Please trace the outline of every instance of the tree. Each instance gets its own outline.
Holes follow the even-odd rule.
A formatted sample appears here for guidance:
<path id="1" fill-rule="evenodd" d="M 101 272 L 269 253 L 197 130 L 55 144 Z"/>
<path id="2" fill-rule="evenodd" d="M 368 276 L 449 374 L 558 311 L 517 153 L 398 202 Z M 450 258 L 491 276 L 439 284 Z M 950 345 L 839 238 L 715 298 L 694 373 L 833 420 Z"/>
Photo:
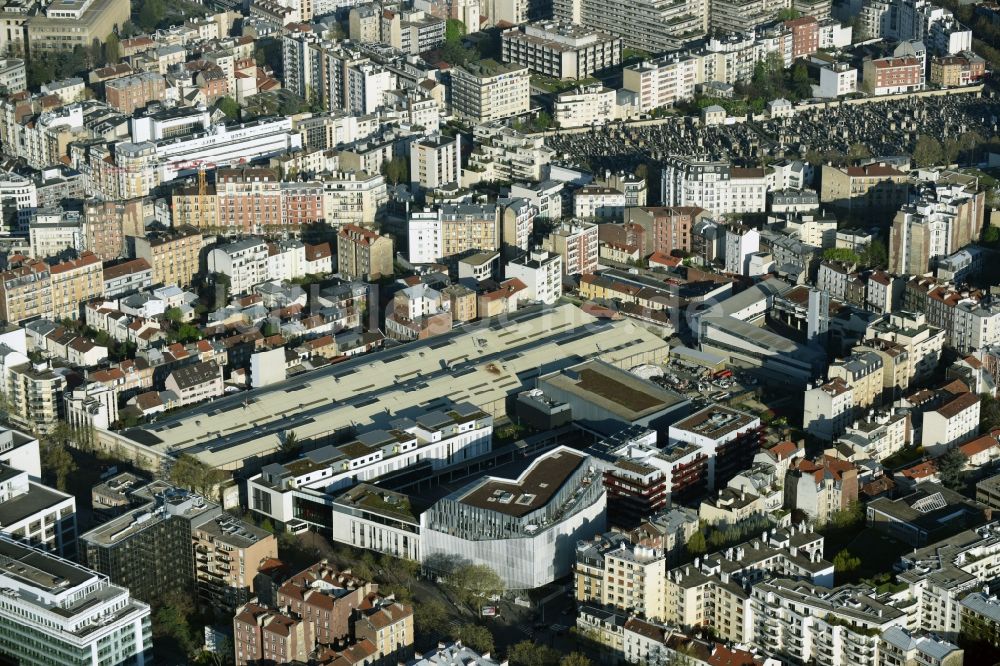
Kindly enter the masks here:
<path id="1" fill-rule="evenodd" d="M 211 495 L 216 486 L 226 479 L 226 473 L 218 469 L 210 468 L 202 462 L 190 454 L 182 454 L 174 463 L 170 470 L 169 479 L 172 484 L 207 496 Z"/>
<path id="2" fill-rule="evenodd" d="M 649 174 L 649 170 L 647 164 L 641 162 L 634 171 L 634 175 L 638 178 L 644 180 L 648 180 Z"/>
<path id="3" fill-rule="evenodd" d="M 167 639 L 178 647 L 186 654 L 191 652 L 196 645 L 192 629 L 187 618 L 194 616 L 195 608 L 188 595 L 176 590 L 171 590 L 165 592 L 158 601 L 152 620 L 154 638 L 158 638 L 163 643 Z"/>
<path id="4" fill-rule="evenodd" d="M 829 520 L 829 524 L 836 529 L 843 529 L 852 528 L 861 524 L 864 519 L 864 512 L 861 503 L 857 501 L 852 501 L 846 508 L 833 512 Z"/>
<path id="5" fill-rule="evenodd" d="M 281 442 L 281 453 L 287 458 L 292 458 L 296 456 L 301 449 L 301 444 L 295 432 L 293 431 L 286 431 Z"/>
<path id="6" fill-rule="evenodd" d="M 467 624 L 459 627 L 455 632 L 454 638 L 460 641 L 467 646 L 481 654 L 492 653 L 494 649 L 494 639 L 492 634 L 486 627 L 473 624 Z"/>
<path id="7" fill-rule="evenodd" d="M 965 484 L 963 475 L 963 471 L 967 461 L 965 457 L 958 448 L 953 448 L 937 459 L 938 470 L 939 476 L 943 485 L 948 488 L 955 491 L 961 491 Z"/>
<path id="8" fill-rule="evenodd" d="M 799 62 L 792 68 L 792 90 L 795 95 L 800 98 L 808 98 L 812 96 L 812 86 L 807 67 L 804 63 Z"/>
<path id="9" fill-rule="evenodd" d="M 884 242 L 878 239 L 875 239 L 862 250 L 860 257 L 860 262 L 869 267 L 883 269 L 888 266 L 888 253 Z"/>
<path id="10" fill-rule="evenodd" d="M 688 554 L 692 556 L 697 556 L 703 554 L 707 551 L 707 546 L 705 536 L 701 530 L 696 530 L 688 540 L 686 547 Z"/>
<path id="11" fill-rule="evenodd" d="M 141 28 L 147 32 L 151 32 L 155 30 L 166 15 L 166 8 L 162 0 L 144 0 L 138 15 L 138 23 Z"/>
<path id="12" fill-rule="evenodd" d="M 940 164 L 944 158 L 944 152 L 941 143 L 935 138 L 931 136 L 922 134 L 917 139 L 913 152 L 913 159 L 917 166 L 930 166 Z"/>
<path id="13" fill-rule="evenodd" d="M 848 550 L 841 550 L 834 558 L 833 563 L 835 568 L 835 572 L 843 574 L 848 574 L 854 571 L 860 567 L 861 562 L 860 558 L 853 556 Z"/>
<path id="14" fill-rule="evenodd" d="M 399 156 L 383 162 L 381 172 L 386 178 L 390 182 L 394 185 L 398 185 L 401 182 L 409 181 L 409 165 L 405 157 Z"/>
<path id="15" fill-rule="evenodd" d="M 580 652 L 573 652 L 564 656 L 560 661 L 559 666 L 591 666 L 592 664 L 591 660 Z"/>
<path id="16" fill-rule="evenodd" d="M 856 263 L 859 261 L 859 257 L 854 251 L 847 248 L 829 248 L 823 251 L 823 260 L 840 261 L 850 263 Z"/>
<path id="17" fill-rule="evenodd" d="M 466 28 L 465 23 L 458 19 L 451 18 L 447 20 L 446 27 L 446 43 L 460 43 L 462 37 L 466 35 Z"/>
<path id="18" fill-rule="evenodd" d="M 120 41 L 119 37 L 116 33 L 112 32 L 107 38 L 104 44 L 104 59 L 106 63 L 112 65 L 117 64 L 120 59 Z"/>
<path id="19" fill-rule="evenodd" d="M 980 433 L 986 434 L 993 430 L 1000 427 L 1000 400 L 987 393 L 980 394 L 981 401 L 980 422 Z"/>
<path id="20" fill-rule="evenodd" d="M 74 438 L 74 434 L 68 423 L 60 421 L 47 436 L 42 439 L 40 448 L 43 476 L 53 481 L 57 489 L 66 492 L 68 478 L 79 469 L 69 450 L 69 444 Z"/>
<path id="21" fill-rule="evenodd" d="M 1000 228 L 996 227 L 991 224 L 987 224 L 983 230 L 982 239 L 985 244 L 996 244 L 1000 239 Z"/>
<path id="22" fill-rule="evenodd" d="M 543 131 L 550 128 L 552 125 L 552 117 L 547 111 L 539 111 L 533 122 L 534 127 L 538 130 Z"/>
<path id="23" fill-rule="evenodd" d="M 180 308 L 173 307 L 167 309 L 164 314 L 165 319 L 170 323 L 175 326 L 181 323 L 183 319 L 183 313 Z"/>
<path id="24" fill-rule="evenodd" d="M 526 640 L 518 643 L 511 647 L 508 653 L 508 659 L 510 666 L 557 666 L 560 658 L 560 654 L 552 648 Z"/>
<path id="25" fill-rule="evenodd" d="M 414 623 L 416 632 L 421 636 L 428 636 L 433 639 L 443 636 L 449 629 L 449 620 L 447 608 L 440 602 L 433 600 L 414 605 Z"/>
<path id="26" fill-rule="evenodd" d="M 865 144 L 858 142 L 850 144 L 848 151 L 848 159 L 854 162 L 864 159 L 867 159 L 871 157 L 871 151 Z"/>
<path id="27" fill-rule="evenodd" d="M 240 107 L 238 103 L 229 96 L 221 98 L 217 104 L 217 108 L 225 114 L 228 119 L 233 120 L 238 120 L 240 116 Z"/>
<path id="28" fill-rule="evenodd" d="M 472 609 L 478 611 L 478 607 L 485 601 L 503 593 L 505 586 L 504 582 L 496 572 L 488 566 L 472 564 L 464 564 L 457 567 L 445 580 L 446 587 L 462 602 Z"/>

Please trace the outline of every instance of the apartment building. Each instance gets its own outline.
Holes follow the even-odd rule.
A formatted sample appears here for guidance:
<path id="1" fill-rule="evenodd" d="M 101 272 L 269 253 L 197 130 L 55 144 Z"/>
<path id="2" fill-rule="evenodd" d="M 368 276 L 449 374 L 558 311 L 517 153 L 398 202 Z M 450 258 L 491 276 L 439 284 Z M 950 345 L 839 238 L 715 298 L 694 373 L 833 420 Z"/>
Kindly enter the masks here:
<path id="1" fill-rule="evenodd" d="M 57 320 L 68 319 L 77 320 L 81 318 L 81 304 L 103 295 L 104 284 L 102 262 L 98 256 L 90 252 L 82 252 L 78 259 L 70 260 L 53 265 L 50 269 L 50 284 L 52 301 L 50 318 Z"/>
<path id="2" fill-rule="evenodd" d="M 150 288 L 153 283 L 153 269 L 145 259 L 140 258 L 126 261 L 103 269 L 103 280 L 104 284 L 103 295 L 108 298 L 112 298 L 131 294 Z"/>
<path id="3" fill-rule="evenodd" d="M 911 92 L 923 89 L 925 77 L 924 61 L 916 57 L 887 57 L 867 60 L 863 63 L 862 74 L 862 86 L 868 91 L 875 95 L 885 95 Z"/>
<path id="4" fill-rule="evenodd" d="M 921 187 L 919 198 L 900 207 L 893 221 L 889 247 L 889 268 L 892 273 L 910 275 L 922 275 L 932 270 L 940 260 L 965 247 L 978 238 L 984 225 L 985 193 L 967 189 L 961 185 L 939 184 Z"/>
<path id="5" fill-rule="evenodd" d="M 556 20 L 578 24 L 594 30 L 620 35 L 624 46 L 652 53 L 660 53 L 679 49 L 684 43 L 702 37 L 708 29 L 709 6 L 707 0 L 684 0 L 670 3 L 652 2 L 645 0 L 628 0 L 610 5 L 602 0 L 556 0 L 553 4 L 553 15 Z"/>
<path id="6" fill-rule="evenodd" d="M 621 63 L 622 39 L 617 36 L 570 23 L 555 21 L 539 21 L 504 30 L 501 37 L 502 60 L 507 63 L 514 63 L 526 67 L 533 72 L 558 79 L 581 79 L 589 77 L 596 72 L 617 66 Z"/>
<path id="7" fill-rule="evenodd" d="M 483 123 L 521 115 L 527 113 L 529 109 L 530 83 L 528 69 L 521 66 L 501 64 L 488 59 L 452 69 L 452 109 L 457 117 L 475 123 Z"/>
<path id="8" fill-rule="evenodd" d="M 785 508 L 797 509 L 807 514 L 818 526 L 827 523 L 835 512 L 845 509 L 858 498 L 858 471 L 852 463 L 825 455 L 815 461 L 803 460 L 789 470 L 785 483 Z"/>
<path id="9" fill-rule="evenodd" d="M 62 557 L 75 558 L 77 541 L 76 505 L 74 497 L 31 480 L 28 471 L 19 469 L 4 463 L 0 463 L 0 513 L 2 517 L 2 532 L 16 539 L 54 553 Z"/>
<path id="10" fill-rule="evenodd" d="M 638 110 L 643 113 L 662 107 L 670 108 L 676 104 L 694 97 L 696 84 L 700 82 L 697 59 L 685 53 L 674 53 L 628 66 L 623 69 L 623 89 L 636 94 L 638 102 Z"/>
<path id="11" fill-rule="evenodd" d="M 922 630 L 934 633 L 947 640 L 956 640 L 962 627 L 962 598 L 995 579 L 1000 566 L 1000 524 L 991 522 L 973 530 L 967 530 L 941 541 L 914 550 L 902 556 L 900 563 L 903 569 L 897 576 L 900 582 L 910 586 L 903 598 L 916 606 L 910 612 Z"/>
<path id="12" fill-rule="evenodd" d="M 410 143 L 410 184 L 412 188 L 434 189 L 453 183 L 460 183 L 462 179 L 461 158 L 461 135 L 450 137 L 438 134 L 419 139 Z"/>
<path id="13" fill-rule="evenodd" d="M 254 603 L 239 607 L 234 620 L 234 648 L 237 666 L 245 666 L 265 660 L 281 663 L 307 659 L 309 654 L 317 654 L 320 659 L 333 663 L 349 660 L 380 664 L 404 661 L 412 656 L 413 630 L 413 608 L 376 593 L 377 586 L 358 578 L 347 571 L 341 572 L 323 560 L 286 580 L 276 591 L 275 604 L 279 611 Z"/>
<path id="14" fill-rule="evenodd" d="M 588 84 L 558 94 L 555 101 L 553 118 L 557 127 L 566 128 L 600 126 L 608 123 L 618 118 L 617 97 L 616 91 L 605 87 L 599 84 Z"/>
<path id="15" fill-rule="evenodd" d="M 981 401 L 976 393 L 964 392 L 952 395 L 941 407 L 923 413 L 922 445 L 929 455 L 936 456 L 943 454 L 948 450 L 973 438 L 978 434 L 979 428 Z"/>
<path id="16" fill-rule="evenodd" d="M 881 402 L 883 397 L 884 383 L 884 366 L 881 356 L 873 352 L 858 351 L 845 358 L 831 363 L 828 370 L 828 377 L 832 380 L 839 378 L 850 388 L 853 396 L 854 407 L 865 410 Z"/>
<path id="17" fill-rule="evenodd" d="M 542 243 L 543 249 L 561 257 L 564 275 L 586 274 L 595 272 L 598 266 L 599 246 L 599 228 L 596 223 L 584 221 L 571 221 L 561 223 L 546 236 Z"/>
<path id="18" fill-rule="evenodd" d="M 131 115 L 137 110 L 143 108 L 150 102 L 164 99 L 166 90 L 166 80 L 159 72 L 142 72 L 137 74 L 107 81 L 104 85 L 105 99 L 110 106 L 127 115 Z"/>
<path id="19" fill-rule="evenodd" d="M 554 304 L 562 294 L 562 256 L 544 251 L 535 250 L 520 258 L 507 263 L 504 270 L 504 274 L 508 279 L 515 278 L 521 281 L 525 285 L 525 289 L 522 293 L 525 300 L 550 304 Z"/>
<path id="20" fill-rule="evenodd" d="M 346 279 L 361 279 L 367 281 L 373 281 L 393 274 L 394 270 L 393 266 L 394 256 L 392 239 L 352 224 L 347 224 L 342 226 L 337 236 L 337 267 L 340 275 Z"/>
<path id="21" fill-rule="evenodd" d="M 152 633 L 149 606 L 131 597 L 129 589 L 111 584 L 105 576 L 68 560 L 16 542 L 6 537 L 0 537 L 0 583 L 7 592 L 0 608 L 0 633 L 4 638 L 6 656 L 17 663 L 97 664 L 103 661 L 140 666 L 152 664 Z"/>
<path id="22" fill-rule="evenodd" d="M 502 209 L 499 205 L 444 204 L 434 210 L 416 211 L 410 213 L 408 225 L 409 259 L 412 263 L 432 263 L 471 251 L 494 251 L 500 249 L 502 226 Z"/>
<path id="23" fill-rule="evenodd" d="M 535 134 L 531 135 L 519 132 L 501 123 L 478 124 L 473 130 L 475 148 L 469 156 L 468 166 L 463 174 L 463 184 L 468 185 L 478 180 L 511 182 L 516 181 L 540 181 L 548 165 L 555 155 L 555 150 L 546 145 L 543 136 Z"/>
<path id="24" fill-rule="evenodd" d="M 84 562 L 130 590 L 140 598 L 158 599 L 165 590 L 196 592 L 201 602 L 229 613 L 254 592 L 254 578 L 262 562 L 277 555 L 277 544 L 273 535 L 246 524 L 223 512 L 218 505 L 190 492 L 158 481 L 127 490 L 131 509 L 80 536 L 80 556 Z"/>
<path id="25" fill-rule="evenodd" d="M 31 319 L 50 316 L 52 309 L 52 297 L 49 266 L 45 262 L 29 260 L 20 265 L 16 265 L 0 274 L 0 318 L 10 323 L 18 323 Z"/>
<path id="26" fill-rule="evenodd" d="M 761 24 L 766 23 L 774 19 L 780 11 L 790 7 L 790 0 L 754 0 L 742 3 L 731 0 L 710 0 L 710 27 L 715 29 L 722 33 L 741 33 L 751 31 Z"/>
<path id="27" fill-rule="evenodd" d="M 135 258 L 145 259 L 152 268 L 152 279 L 154 284 L 186 287 L 191 285 L 200 271 L 200 255 L 203 244 L 203 237 L 199 230 L 190 226 L 181 226 L 166 232 L 156 232 L 132 239 Z"/>
<path id="28" fill-rule="evenodd" d="M 853 390 L 843 378 L 837 377 L 821 385 L 804 391 L 803 426 L 810 435 L 825 441 L 831 441 L 844 432 L 854 417 L 854 406 Z"/>
<path id="29" fill-rule="evenodd" d="M 269 169 L 257 168 L 243 168 L 241 169 L 217 169 L 215 184 L 217 207 L 217 219 L 214 225 L 232 233 L 259 234 L 281 226 L 280 180 L 275 172 Z"/>
<path id="30" fill-rule="evenodd" d="M 707 457 L 707 481 L 709 490 L 724 487 L 732 477 L 749 466 L 760 447 L 763 430 L 759 418 L 721 405 L 711 405 L 669 426 L 669 440 L 671 444 L 691 444 L 698 447 L 701 453 Z"/>
<path id="31" fill-rule="evenodd" d="M 208 360 L 197 363 L 183 365 L 173 370 L 166 378 L 164 382 L 165 391 L 171 391 L 176 397 L 172 404 L 174 406 L 182 406 L 221 396 L 223 392 L 222 367 L 215 360 Z"/>
<path id="32" fill-rule="evenodd" d="M 848 211 L 862 212 L 866 210 L 877 211 L 895 211 L 908 202 L 910 188 L 909 175 L 885 164 L 870 164 L 863 166 L 836 167 L 829 165 L 823 165 L 821 173 L 820 201 Z"/>
<path id="33" fill-rule="evenodd" d="M 762 578 L 789 577 L 828 587 L 833 582 L 833 564 L 823 559 L 823 537 L 804 528 L 793 527 L 786 529 L 778 529 L 746 542 L 706 556 L 695 563 L 672 569 L 667 572 L 664 618 L 667 623 L 690 630 L 700 626 L 708 627 L 720 637 L 730 641 L 746 643 L 751 642 L 751 628 L 754 617 L 750 599 L 750 587 Z"/>
<path id="34" fill-rule="evenodd" d="M 766 211 L 767 173 L 763 168 L 734 168 L 727 162 L 705 161 L 682 157 L 669 158 L 663 168 L 661 179 L 661 203 L 666 206 L 698 206 L 719 215 L 746 213 L 758 213 Z"/>
<path id="35" fill-rule="evenodd" d="M 580 541 L 576 547 L 576 558 L 573 568 L 575 598 L 578 603 L 588 603 L 636 614 L 655 621 L 663 617 L 667 611 L 665 593 L 667 570 L 667 558 L 662 550 L 632 543 L 624 533 L 611 532 L 597 536 L 591 541 Z"/>
<path id="36" fill-rule="evenodd" d="M 954 55 L 932 58 L 930 64 L 930 84 L 942 87 L 956 87 L 976 84 L 985 74 L 985 62 L 981 57 L 970 51 L 965 51 L 958 55 Z"/>
<path id="37" fill-rule="evenodd" d="M 626 195 L 621 191 L 612 187 L 606 187 L 594 185 L 587 185 L 573 193 L 574 217 L 581 219 L 591 219 L 595 218 L 608 219 L 622 219 L 626 206 Z"/>
<path id="38" fill-rule="evenodd" d="M 370 481 L 391 471 L 405 468 L 420 460 L 425 460 L 436 469 L 485 453 L 488 449 L 492 428 L 492 417 L 467 404 L 458 404 L 450 412 L 432 411 L 415 419 L 400 419 L 394 431 L 374 430 L 360 433 L 355 441 L 339 446 L 327 446 L 310 455 L 283 465 L 269 465 L 248 481 L 250 509 L 273 521 L 298 525 L 308 523 L 323 531 L 330 529 L 322 516 L 302 513 L 314 500 L 328 505 L 333 499 L 326 494 L 348 488 L 359 482 Z M 349 522 L 337 526 L 333 531 L 339 533 Z M 410 318 L 419 316 L 415 310 Z"/>
<path id="39" fill-rule="evenodd" d="M 227 513 L 221 513 L 202 522 L 193 522 L 191 534 L 194 551 L 196 583 L 200 601 L 208 607 L 227 613 L 233 612 L 255 595 L 255 577 L 262 563 L 277 556 L 277 540 L 273 534 L 242 521 Z"/>
<path id="40" fill-rule="evenodd" d="M 881 652 L 883 644 L 880 636 L 892 628 L 906 628 L 908 619 L 906 613 L 880 600 L 874 588 L 863 585 L 846 585 L 827 590 L 808 583 L 779 578 L 754 585 L 751 594 L 751 607 L 754 618 L 751 641 L 762 650 L 783 659 L 826 666 L 849 663 L 859 666 L 877 666 L 886 662 Z"/>
<path id="41" fill-rule="evenodd" d="M 935 371 L 940 361 L 947 333 L 941 328 L 930 324 L 924 310 L 914 310 L 907 305 L 907 309 L 887 314 L 869 326 L 865 335 L 866 340 L 878 340 L 899 345 L 903 348 L 909 360 L 909 373 L 907 384 L 928 379 Z"/>
<path id="42" fill-rule="evenodd" d="M 67 380 L 64 370 L 57 370 L 47 363 L 24 363 L 5 368 L 4 377 L 6 384 L 3 391 L 9 405 L 8 418 L 16 424 L 39 434 L 51 433 L 59 425 L 63 407 L 62 395 L 67 386 Z"/>
<path id="43" fill-rule="evenodd" d="M 83 245 L 104 261 L 114 261 L 126 255 L 126 236 L 143 236 L 146 215 L 144 199 L 140 198 L 123 201 L 108 201 L 92 198 L 84 201 L 83 212 Z"/>
<path id="44" fill-rule="evenodd" d="M 269 252 L 267 243 L 259 238 L 246 238 L 214 249 L 209 252 L 207 266 L 210 273 L 222 274 L 229 277 L 229 290 L 232 295 L 247 294 L 253 286 L 268 280 L 267 263 Z"/>

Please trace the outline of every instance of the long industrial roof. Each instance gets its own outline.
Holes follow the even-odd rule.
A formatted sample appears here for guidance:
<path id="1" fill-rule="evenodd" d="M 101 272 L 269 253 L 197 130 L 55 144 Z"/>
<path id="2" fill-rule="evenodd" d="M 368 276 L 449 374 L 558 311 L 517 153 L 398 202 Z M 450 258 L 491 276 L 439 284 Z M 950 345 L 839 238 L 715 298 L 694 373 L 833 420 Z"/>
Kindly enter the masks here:
<path id="1" fill-rule="evenodd" d="M 354 425 L 380 427 L 401 416 L 416 415 L 457 402 L 469 402 L 489 412 L 511 392 L 533 387 L 536 377 L 595 357 L 614 363 L 641 353 L 666 358 L 668 343 L 628 320 L 618 321 L 599 320 L 566 303 L 552 308 L 535 307 L 500 318 L 478 322 L 437 337 L 353 358 L 264 388 L 222 397 L 141 427 L 125 430 L 123 436 L 160 454 L 193 454 L 210 466 L 237 470 L 249 459 L 276 451 L 284 432 L 293 430 L 300 440 L 321 437 Z"/>

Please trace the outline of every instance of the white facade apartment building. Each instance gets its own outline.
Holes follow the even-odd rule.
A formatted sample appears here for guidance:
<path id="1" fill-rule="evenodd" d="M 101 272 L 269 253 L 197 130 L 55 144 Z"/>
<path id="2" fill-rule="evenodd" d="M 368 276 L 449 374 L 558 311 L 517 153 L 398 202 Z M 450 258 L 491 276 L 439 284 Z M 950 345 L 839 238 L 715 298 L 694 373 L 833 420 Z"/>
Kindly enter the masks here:
<path id="1" fill-rule="evenodd" d="M 442 135 L 434 135 L 412 142 L 410 148 L 410 179 L 411 187 L 421 187 L 427 189 L 432 189 L 461 181 L 461 136 L 449 137 Z"/>
<path id="2" fill-rule="evenodd" d="M 346 111 L 358 115 L 374 113 L 383 103 L 384 94 L 396 87 L 396 80 L 394 75 L 390 72 L 373 63 L 364 63 L 349 68 L 347 72 L 347 102 Z"/>
<path id="3" fill-rule="evenodd" d="M 536 218 L 541 219 L 558 219 L 562 217 L 563 199 L 562 194 L 564 187 L 563 183 L 555 180 L 548 180 L 538 183 L 512 183 L 510 197 L 524 199 L 537 209 Z"/>
<path id="4" fill-rule="evenodd" d="M 624 215 L 626 204 L 626 194 L 615 188 L 590 185 L 582 188 L 575 192 L 573 196 L 574 208 L 574 217 L 582 219 L 598 218 L 605 219 L 621 219 Z"/>
<path id="5" fill-rule="evenodd" d="M 208 256 L 208 272 L 225 274 L 230 278 L 230 293 L 234 295 L 248 293 L 252 287 L 268 280 L 267 271 L 269 250 L 266 242 L 258 238 L 248 238 L 212 250 Z"/>
<path id="6" fill-rule="evenodd" d="M 373 223 L 379 210 L 388 200 L 388 192 L 384 176 L 380 174 L 368 174 L 364 172 L 338 172 L 322 177 L 323 193 L 323 210 L 327 221 L 332 224 L 352 223 L 360 226 Z"/>
<path id="7" fill-rule="evenodd" d="M 468 166 L 462 180 L 467 180 L 471 172 L 479 172 L 484 180 L 515 181 L 540 181 L 547 166 L 555 156 L 555 150 L 545 144 L 544 136 L 533 134 L 523 134 L 501 123 L 478 124 L 473 131 L 475 148 L 469 157 Z"/>
<path id="8" fill-rule="evenodd" d="M 500 207 L 495 205 L 445 204 L 433 210 L 411 212 L 408 221 L 409 260 L 413 263 L 433 263 L 449 257 L 471 251 L 494 251 L 500 248 L 502 219 Z"/>
<path id="9" fill-rule="evenodd" d="M 622 36 L 623 45 L 653 53 L 657 53 L 679 49 L 683 43 L 702 37 L 708 28 L 708 0 L 682 0 L 670 2 L 655 0 L 625 0 L 621 2 L 608 3 L 604 0 L 553 0 L 553 14 L 555 19 Z"/>
<path id="10" fill-rule="evenodd" d="M 858 70 L 845 62 L 837 62 L 821 67 L 819 71 L 819 97 L 828 98 L 834 98 L 858 92 Z"/>
<path id="11" fill-rule="evenodd" d="M 489 452 L 493 430 L 493 418 L 467 402 L 451 406 L 450 411 L 433 411 L 415 419 L 400 418 L 393 421 L 391 430 L 371 430 L 360 433 L 354 442 L 338 446 L 325 446 L 287 464 L 273 464 L 265 466 L 261 473 L 247 480 L 251 511 L 286 525 L 296 519 L 299 502 L 319 502 L 329 506 L 338 492 L 362 482 L 370 481 L 389 473 L 405 469 L 421 461 L 428 461 L 434 470 Z"/>
<path id="12" fill-rule="evenodd" d="M 479 63 L 457 67 L 452 70 L 452 110 L 457 117 L 476 123 L 482 123 L 521 115 L 528 112 L 530 105 L 530 76 L 527 68 L 511 65 L 504 65 L 490 61 L 483 61 Z"/>
<path id="13" fill-rule="evenodd" d="M 518 278 L 525 284 L 526 289 L 521 292 L 525 300 L 540 302 L 547 304 L 554 304 L 562 294 L 562 259 L 560 255 L 543 251 L 535 250 L 524 256 L 507 263 L 505 269 L 505 279 Z"/>
<path id="14" fill-rule="evenodd" d="M 842 378 L 835 378 L 819 386 L 804 391 L 803 425 L 808 433 L 825 441 L 831 441 L 845 431 L 852 421 L 854 408 L 853 390 Z"/>
<path id="15" fill-rule="evenodd" d="M 992 304 L 986 305 L 971 299 L 961 301 L 954 307 L 950 344 L 962 353 L 973 352 L 1000 343 L 1000 304 Z"/>
<path id="16" fill-rule="evenodd" d="M 740 225 L 725 226 L 724 247 L 725 271 L 738 275 L 747 275 L 750 256 L 759 251 L 760 247 L 760 233 L 755 229 Z"/>
<path id="17" fill-rule="evenodd" d="M 767 177 L 766 170 L 761 168 L 737 168 L 724 161 L 705 161 L 683 157 L 669 158 L 663 168 L 661 179 L 661 200 L 663 206 L 699 206 L 720 215 L 748 213 L 760 213 L 766 211 Z"/>
<path id="18" fill-rule="evenodd" d="M 520 64 L 537 73 L 559 79 L 579 79 L 589 77 L 595 72 L 617 66 L 621 63 L 622 39 L 613 34 L 589 29 L 572 23 L 557 21 L 540 21 L 505 30 L 502 34 L 502 58 L 504 62 Z"/>
<path id="19" fill-rule="evenodd" d="M 979 429 L 981 401 L 976 393 L 960 393 L 935 410 L 925 412 L 923 416 L 922 445 L 929 455 L 936 456 L 943 454 L 949 449 L 975 437 Z"/>
<path id="20" fill-rule="evenodd" d="M 3 516 L 2 532 L 15 538 L 42 547 L 63 557 L 75 557 L 77 536 L 75 497 L 30 480 L 28 471 L 19 470 L 4 464 L 0 466 L 0 512 Z"/>
<path id="21" fill-rule="evenodd" d="M 599 84 L 584 85 L 558 95 L 554 104 L 554 121 L 559 128 L 566 128 L 600 126 L 615 120 L 618 115 L 616 98 L 617 94 L 615 90 L 606 88 Z"/>
<path id="22" fill-rule="evenodd" d="M 703 82 L 699 74 L 699 59 L 685 53 L 676 53 L 628 66 L 623 69 L 623 88 L 638 95 L 639 111 L 644 113 L 660 107 L 672 107 L 677 103 L 694 97 L 696 84 Z"/>
<path id="23" fill-rule="evenodd" d="M 994 581 L 1000 573 L 1000 523 L 992 522 L 972 530 L 968 530 L 945 540 L 917 549 L 901 557 L 901 564 L 905 569 L 898 574 L 898 580 L 910 587 L 903 598 L 916 605 L 911 611 L 914 624 L 924 631 L 931 632 L 949 640 L 957 640 L 961 627 L 961 599 L 971 592 L 979 591 L 984 584 Z"/>
<path id="24" fill-rule="evenodd" d="M 4 201 L 5 207 L 1 212 L 4 218 L 0 221 L 7 227 L 6 232 L 15 231 L 22 231 L 27 228 L 28 222 L 33 211 L 38 206 L 35 182 L 30 178 L 11 172 L 0 173 L 0 200 Z"/>
<path id="25" fill-rule="evenodd" d="M 844 585 L 830 590 L 807 583 L 780 578 L 754 584 L 751 594 L 752 622 L 752 643 L 767 654 L 798 663 L 811 663 L 820 666 L 879 666 L 884 663 L 881 658 L 881 633 L 895 627 L 906 627 L 908 618 L 904 612 L 879 601 L 875 589 L 860 585 Z"/>
<path id="26" fill-rule="evenodd" d="M 6 656 L 19 663 L 58 664 L 130 664 L 141 666 L 153 663 L 150 609 L 148 605 L 130 597 L 127 589 L 110 584 L 106 577 L 70 561 L 24 546 L 6 538 L 0 538 L 0 586 L 7 591 L 0 606 L 0 633 L 4 638 Z"/>

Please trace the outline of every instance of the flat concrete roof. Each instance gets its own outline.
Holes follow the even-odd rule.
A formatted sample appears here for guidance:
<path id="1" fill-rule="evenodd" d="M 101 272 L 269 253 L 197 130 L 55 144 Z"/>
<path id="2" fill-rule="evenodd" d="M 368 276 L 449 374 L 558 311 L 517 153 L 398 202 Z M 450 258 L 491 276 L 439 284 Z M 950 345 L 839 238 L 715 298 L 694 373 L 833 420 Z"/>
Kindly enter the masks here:
<path id="1" fill-rule="evenodd" d="M 617 367 L 597 360 L 592 360 L 543 377 L 540 382 L 596 405 L 629 423 L 667 409 L 685 401 L 684 397 Z"/>
<path id="2" fill-rule="evenodd" d="M 365 428 L 386 426 L 412 411 L 415 417 L 448 404 L 468 402 L 488 412 L 509 394 L 534 386 L 537 377 L 596 357 L 614 363 L 638 354 L 654 354 L 665 358 L 669 347 L 663 339 L 629 321 L 598 320 L 569 303 L 550 307 L 533 307 L 504 317 L 471 324 L 440 336 L 361 356 L 294 377 L 261 389 L 220 397 L 119 435 L 160 455 L 192 454 L 208 465 L 228 469 L 242 468 L 244 460 L 278 451 L 282 434 L 292 429 L 301 440 L 321 437 L 355 425 Z"/>
<path id="3" fill-rule="evenodd" d="M 470 506 L 496 511 L 516 517 L 523 516 L 545 506 L 569 478 L 588 459 L 585 455 L 563 450 L 557 450 L 541 456 L 523 473 L 517 478 L 508 480 L 489 476 L 480 484 L 457 500 Z"/>

